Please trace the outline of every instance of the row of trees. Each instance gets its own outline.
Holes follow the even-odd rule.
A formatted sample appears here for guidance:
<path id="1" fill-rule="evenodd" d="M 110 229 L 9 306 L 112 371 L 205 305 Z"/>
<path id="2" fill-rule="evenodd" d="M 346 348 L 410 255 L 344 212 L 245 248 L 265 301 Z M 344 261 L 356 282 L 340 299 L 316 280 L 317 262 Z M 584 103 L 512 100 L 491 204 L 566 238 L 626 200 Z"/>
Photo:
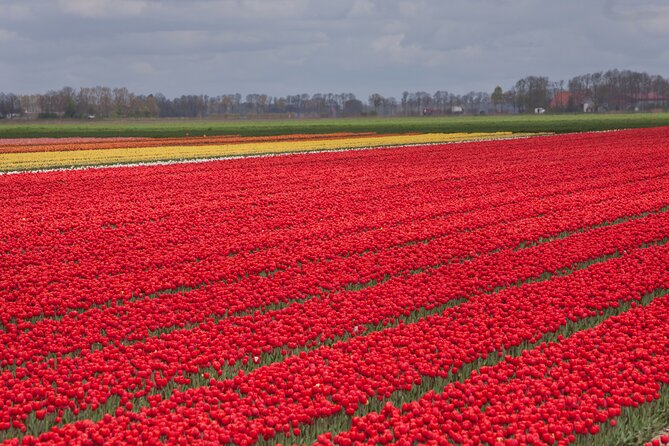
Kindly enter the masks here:
<path id="1" fill-rule="evenodd" d="M 154 95 L 159 108 L 158 116 L 165 117 L 202 117 L 213 116 L 286 114 L 328 116 L 338 116 L 344 114 L 356 114 L 363 111 L 356 111 L 359 102 L 354 95 L 350 93 L 334 94 L 330 93 L 309 95 L 309 94 L 290 95 L 283 97 L 276 97 L 265 94 L 249 94 L 244 97 L 239 93 L 216 96 L 198 95 L 181 96 L 170 100 L 161 94 Z M 362 102 L 358 106 L 362 107 Z"/>
<path id="2" fill-rule="evenodd" d="M 552 81 L 542 76 L 527 76 L 505 91 L 499 85 L 491 93 L 474 91 L 464 94 L 456 94 L 441 89 L 432 94 L 422 91 L 402 93 L 399 99 L 373 93 L 364 104 L 351 93 L 301 94 L 281 97 L 264 94 L 225 94 L 217 96 L 199 95 L 186 95 L 170 99 L 161 94 L 137 95 L 124 88 L 93 87 L 76 90 L 70 87 L 42 94 L 22 95 L 0 92 L 0 117 L 10 118 L 23 117 L 49 118 L 54 117 L 77 118 L 142 117 L 216 117 L 253 115 L 258 116 L 270 115 L 332 117 L 364 114 L 385 116 L 465 113 L 470 114 L 493 113 L 521 113 L 544 109 L 558 111 L 588 111 L 637 110 L 653 108 L 667 109 L 669 105 L 669 81 L 661 76 L 626 70 L 611 70 L 573 77 L 568 81 Z"/>
<path id="3" fill-rule="evenodd" d="M 635 111 L 659 108 L 666 110 L 669 106 L 669 80 L 661 76 L 628 70 L 614 70 L 592 73 L 577 76 L 567 81 L 551 81 L 546 77 L 529 76 L 520 80 L 505 93 L 498 86 L 493 95 L 493 102 L 511 107 L 518 112 L 532 111 L 537 108 L 543 108 L 555 111 Z"/>
<path id="4" fill-rule="evenodd" d="M 89 116 L 110 117 L 114 116 L 123 117 L 145 117 L 158 116 L 161 112 L 153 95 L 135 95 L 126 88 L 112 88 L 98 86 L 93 88 L 81 88 L 77 91 L 70 87 L 66 87 L 58 91 L 49 91 L 43 94 L 20 95 L 10 94 L 0 94 L 0 115 L 12 117 L 18 115 L 43 118 L 61 117 L 70 118 L 81 118 Z"/>

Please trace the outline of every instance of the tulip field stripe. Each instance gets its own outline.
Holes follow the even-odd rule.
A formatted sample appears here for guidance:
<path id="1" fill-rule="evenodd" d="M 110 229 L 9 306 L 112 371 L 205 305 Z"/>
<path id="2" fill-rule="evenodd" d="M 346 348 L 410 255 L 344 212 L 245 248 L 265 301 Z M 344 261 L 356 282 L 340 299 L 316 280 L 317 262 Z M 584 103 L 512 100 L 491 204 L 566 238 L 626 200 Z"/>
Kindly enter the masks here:
<path id="1" fill-rule="evenodd" d="M 629 232 L 630 231 L 639 233 L 639 232 L 643 233 L 646 231 L 638 231 L 642 228 L 637 229 L 634 228 L 644 222 L 638 222 L 630 226 L 628 230 L 623 227 L 629 225 L 624 225 L 618 229 L 626 229 L 620 234 L 625 234 L 625 231 Z M 569 248 L 565 245 L 558 248 L 561 252 L 580 252 L 579 248 L 573 249 L 575 248 Z M 602 251 L 606 251 L 607 248 L 603 247 L 607 245 L 601 241 L 596 244 L 601 247 Z M 619 235 L 612 234 L 613 238 L 616 239 Z M 611 228 L 604 231 L 609 232 L 615 228 Z M 472 268 L 476 268 L 473 265 Z M 496 257 L 498 254 L 495 254 Z M 614 248 L 610 248 L 611 250 Z M 561 244 L 564 245 L 564 243 Z"/>
<path id="2" fill-rule="evenodd" d="M 180 288 L 193 286 L 193 285 L 193 284 L 184 284 L 186 285 L 181 285 Z M 97 304 L 99 306 L 109 306 L 109 302 L 105 303 Z M 200 285 L 202 285 L 202 283 L 198 284 L 195 284 L 194 286 Z M 502 222 L 504 223 L 508 223 L 508 221 L 506 222 Z M 118 299 L 114 299 L 115 302 Z M 77 309 L 75 308 L 70 308 L 73 309 Z M 653 183 L 649 183 L 647 184 L 651 184 Z M 161 290 L 157 291 L 160 292 Z M 137 297 L 133 298 L 136 299 Z M 130 293 L 127 294 L 130 295 Z M 433 236 L 432 238 L 434 238 Z M 153 294 L 152 292 L 151 294 Z M 122 297 L 121 295 L 120 297 Z M 118 294 L 117 295 L 118 297 Z M 112 302 L 113 304 L 113 301 Z"/>
<path id="3" fill-rule="evenodd" d="M 18 344 L 23 345 L 24 345 L 25 347 L 27 339 L 26 341 L 22 341 Z M 67 336 L 75 337 L 74 336 L 74 334 L 70 335 Z M 86 325 L 90 325 L 90 321 L 89 323 L 86 323 Z M 627 230 L 625 228 L 621 228 L 619 229 L 623 229 Z M 604 249 L 603 247 L 602 245 L 602 249 Z M 41 335 L 39 338 L 41 339 Z"/>
<path id="4" fill-rule="evenodd" d="M 496 254 L 497 249 L 486 253 L 478 253 L 472 257 L 451 259 L 447 262 L 425 265 L 417 269 L 413 268 L 395 272 L 391 275 L 386 272 L 384 276 L 366 283 L 349 283 L 340 288 L 323 290 L 321 294 L 309 295 L 275 304 L 253 307 L 233 312 L 228 311 L 224 314 L 217 314 L 213 311 L 206 320 L 186 320 L 179 325 L 164 327 L 149 331 L 148 336 L 161 336 L 177 330 L 194 328 L 213 319 L 216 324 L 222 319 L 254 314 L 259 315 L 283 309 L 293 304 L 301 304 L 312 299 L 325 299 L 327 294 L 340 292 L 357 291 L 386 282 L 392 277 L 398 277 L 405 274 L 418 274 L 437 269 L 449 263 L 457 262 L 462 263 L 472 261 L 476 257 L 488 254 Z M 634 221 L 650 215 L 655 215 L 669 211 L 669 207 L 665 207 L 656 212 L 648 212 L 624 218 L 620 218 L 615 221 L 607 221 L 601 224 L 579 229 L 575 231 L 562 233 L 556 238 L 543 238 L 538 242 L 534 242 L 527 246 L 535 246 L 555 240 L 563 239 L 571 235 L 622 224 L 628 221 Z M 141 338 L 135 336 L 131 343 L 145 341 L 147 337 Z M 136 335 L 141 332 L 143 328 L 134 328 L 132 334 Z M 504 288 L 503 284 L 491 284 L 492 286 Z M 608 249 L 601 245 L 602 251 Z M 64 332 L 63 336 L 70 336 Z M 185 294 L 180 297 L 185 299 Z M 131 307 L 126 311 L 132 311 Z M 22 341 L 20 345 L 26 345 Z M 188 324 L 185 328 L 183 323 Z"/>
<path id="5" fill-rule="evenodd" d="M 100 347 L 93 346 L 94 349 L 96 349 Z M 21 344 L 24 345 L 26 344 Z M 41 340 L 41 337 L 40 338 Z"/>
<path id="6" fill-rule="evenodd" d="M 575 334 L 593 329 L 613 317 L 619 316 L 633 308 L 632 303 L 620 301 L 617 307 L 604 310 L 603 314 L 598 314 L 576 321 L 569 321 L 556 331 L 544 334 L 539 340 L 505 349 L 502 356 L 495 352 L 491 353 L 486 357 L 465 365 L 455 374 L 451 373 L 446 377 L 424 377 L 419 385 L 415 385 L 409 390 L 399 390 L 395 392 L 388 398 L 369 400 L 367 404 L 361 405 L 353 416 L 341 415 L 336 420 L 320 419 L 311 425 L 301 426 L 301 434 L 297 436 L 290 434 L 280 436 L 269 441 L 257 441 L 257 445 L 292 444 L 309 444 L 317 442 L 323 435 L 333 440 L 339 435 L 351 430 L 352 426 L 364 419 L 377 417 L 387 405 L 397 408 L 416 402 L 424 398 L 426 393 L 442 393 L 446 387 L 455 383 L 465 383 L 471 375 L 475 375 L 483 368 L 493 367 L 501 362 L 520 357 L 548 343 L 561 342 Z M 658 289 L 644 296 L 638 303 L 642 306 L 647 306 L 655 300 L 668 295 L 669 290 L 663 289 Z M 604 442 L 598 441 L 598 446 L 604 446 L 618 444 L 631 444 L 631 442 Z M 652 426 L 632 431 L 641 432 L 649 429 L 654 431 L 658 429 L 657 423 Z M 589 438 L 590 443 L 583 443 L 583 446 L 594 446 L 593 439 Z M 340 427 L 334 431 L 332 425 Z M 669 410 L 662 413 L 669 414 Z"/>
<path id="7" fill-rule="evenodd" d="M 497 370 L 560 344 L 569 333 L 630 314 L 636 300 L 644 303 L 669 289 L 669 137 L 669 128 L 593 134 L 287 156 L 195 164 L 0 176 L 0 413 L 0 437 L 10 444 L 40 433 L 40 442 L 165 442 L 250 444 L 281 439 L 309 442 L 322 433 L 356 428 L 351 419 L 370 420 L 389 413 L 392 403 L 425 400 L 434 386 L 451 395 L 494 363 Z M 559 412 L 573 401 L 556 394 L 549 398 L 538 374 L 530 396 Z M 510 422 L 498 403 L 484 415 L 495 427 Z M 562 426 L 544 413 L 532 421 L 541 430 Z M 648 421 L 644 412 L 636 412 L 625 431 Z M 627 368 L 635 360 L 625 355 L 617 364 Z M 480 436 L 472 419 L 464 431 Z M 588 407 L 590 395 L 577 397 Z M 428 409 L 411 416 L 430 417 Z"/>
<path id="8" fill-rule="evenodd" d="M 425 318 L 426 315 L 419 315 L 417 319 L 413 320 L 409 319 L 409 325 L 406 325 L 406 327 L 409 327 L 413 325 L 426 323 L 430 323 L 430 325 L 435 321 L 434 317 L 430 318 L 430 317 Z M 335 346 L 334 348 L 339 348 L 343 347 L 347 352 L 348 350 L 345 345 L 346 344 L 337 344 L 341 346 L 339 347 Z M 666 239 L 659 242 L 658 243 L 658 244 L 662 244 L 666 243 Z M 402 328 L 402 324 L 398 325 L 394 324 L 394 326 L 398 327 L 400 329 Z M 375 334 L 380 334 L 378 335 L 384 334 L 387 330 L 383 331 Z M 665 249 L 665 255 L 669 255 L 669 251 Z M 613 256 L 608 256 L 602 260 L 606 260 L 608 258 L 613 258 Z M 632 264 L 633 264 L 638 261 L 635 259 L 629 259 L 633 261 Z M 205 379 L 200 385 L 206 384 L 207 380 Z M 542 280 L 549 280 L 550 278 L 551 277 L 546 277 Z M 642 251 L 647 249 L 651 249 L 652 251 L 652 248 L 642 248 Z M 377 330 L 381 330 L 384 327 L 380 326 Z M 146 403 L 142 404 L 140 406 L 144 406 L 149 403 L 144 402 Z M 263 369 L 256 369 L 256 372 L 258 372 Z M 558 329 L 560 325 L 558 325 L 560 324 L 556 325 L 556 329 Z M 591 262 L 586 262 L 588 265 L 593 263 Z M 375 341 L 373 345 L 374 345 L 379 341 Z M 184 388 L 187 389 L 189 388 L 188 385 Z M 551 283 L 553 281 L 548 281 L 547 283 Z M 314 351 L 310 352 L 313 353 L 317 353 Z M 252 373 L 249 377 L 253 376 L 253 374 Z M 608 265 L 605 263 L 601 265 Z M 370 347 L 366 347 L 367 350 Z M 299 361 L 298 357 L 293 359 L 298 359 Z M 272 364 L 275 366 L 278 364 Z M 216 373 L 213 370 L 212 373 Z M 302 353 L 299 357 L 301 358 Z M 459 308 L 461 307 L 455 307 L 457 308 L 455 309 Z M 585 271 L 589 271 L 587 270 L 582 270 Z M 540 339 L 540 337 L 536 339 Z M 201 373 L 203 372 L 199 372 L 197 373 Z M 313 361 L 313 358 L 312 360 L 309 361 Z M 307 357 L 304 358 L 307 359 Z M 295 366 L 295 364 L 292 365 Z M 188 392 L 188 390 L 185 391 Z M 422 322 L 417 322 L 420 321 Z M 171 395 L 171 390 L 170 393 Z"/>
<path id="9" fill-rule="evenodd" d="M 47 431 L 56 425 L 63 425 L 80 420 L 89 420 L 100 421 L 105 413 L 114 413 L 121 405 L 121 399 L 112 395 L 106 404 L 97 410 L 84 409 L 75 414 L 66 409 L 61 423 L 55 423 L 55 414 L 43 420 L 36 419 L 33 412 L 28 423 L 31 427 L 28 434 L 37 436 Z M 430 316 L 439 314 L 445 310 L 466 302 L 465 298 L 451 301 L 429 310 L 421 309 L 414 311 L 407 316 L 401 316 L 389 324 L 366 325 L 360 333 L 369 334 L 396 327 L 401 323 L 410 324 L 416 323 Z M 250 361 L 235 367 L 227 367 L 217 379 L 233 379 L 240 370 L 249 373 L 260 368 L 283 360 L 285 356 L 277 351 L 261 357 L 261 361 L 256 364 Z M 170 396 L 176 388 L 182 391 L 208 385 L 209 381 L 200 379 L 203 373 L 208 373 L 212 376 L 218 376 L 218 370 L 208 368 L 194 373 L 183 374 L 192 383 L 187 385 L 174 385 L 170 383 L 158 392 L 152 392 L 151 395 L 160 395 L 164 398 Z M 342 336 L 337 336 L 329 342 L 319 342 L 313 346 L 307 347 L 302 346 L 291 349 L 288 357 L 323 347 L 328 347 L 340 342 L 345 342 L 356 335 L 352 333 L 348 333 Z M 590 260 L 573 266 L 565 273 L 558 272 L 556 275 L 563 275 L 618 256 L 610 255 L 599 259 Z M 520 286 L 524 283 L 534 283 L 550 280 L 554 275 L 549 273 L 517 283 L 510 286 Z M 146 397 L 132 399 L 133 406 L 139 409 L 150 406 Z M 22 438 L 23 434 L 19 431 L 12 430 L 0 434 L 0 441 L 5 434 L 9 438 Z M 492 360 L 495 356 L 492 354 L 484 360 L 480 360 L 470 369 L 475 369 Z M 461 370 L 456 375 L 460 380 L 466 371 Z M 567 327 L 562 328 L 563 331 L 569 331 L 569 322 Z M 501 292 L 504 288 L 498 288 L 494 293 Z M 16 368 L 11 373 L 16 379 Z M 309 426 L 305 426 L 305 432 L 310 432 Z M 405 396 L 407 392 L 401 392 L 400 398 Z M 412 393 L 417 392 L 412 388 Z"/>
<path id="10" fill-rule="evenodd" d="M 607 239 L 614 241 L 626 234 L 648 234 L 648 238 L 652 236 L 652 232 L 649 232 L 647 226 L 655 220 L 659 218 L 663 221 L 666 221 L 666 216 L 658 215 L 653 217 L 649 217 L 647 221 L 632 220 L 627 224 L 622 224 L 615 227 L 605 226 L 602 230 L 602 235 L 609 234 Z M 580 248 L 575 243 L 574 247 L 569 247 L 569 241 L 561 243 L 552 249 L 562 253 L 573 252 L 582 257 L 598 255 L 598 253 L 614 252 L 615 248 L 622 249 L 621 245 L 616 241 L 614 245 L 607 248 L 607 243 L 600 238 L 595 238 L 596 242 L 593 245 L 598 247 L 599 251 L 586 254 L 587 251 Z M 502 289 L 503 283 L 489 285 L 485 281 L 480 285 L 484 285 L 489 289 L 495 288 Z M 536 271 L 538 275 L 534 278 L 527 279 L 533 281 L 545 275 L 544 270 L 542 269 Z M 318 313 L 318 306 L 323 304 L 320 302 L 314 302 L 315 309 L 309 311 Z M 586 245 L 588 243 L 588 239 L 580 231 L 577 239 L 581 239 L 585 238 Z M 17 347 L 21 346 L 25 347 L 29 341 L 27 339 L 18 343 Z M 544 254 L 537 253 L 540 257 L 544 258 L 547 252 L 546 249 L 540 249 Z M 569 265 L 569 259 L 563 256 L 563 261 L 562 265 Z M 79 364 L 78 368 L 85 369 L 92 367 L 83 364 Z M 554 271 L 559 266 L 555 265 L 545 271 Z M 102 345 L 97 346 L 93 345 L 93 352 L 103 347 Z M 502 253 L 495 253 L 492 257 L 499 257 Z M 476 265 L 472 265 L 470 269 L 474 271 L 476 270 Z M 518 284 L 522 283 L 524 278 L 518 278 Z M 532 252 L 528 252 L 529 259 L 531 260 L 532 256 Z M 576 262 L 579 257 L 575 257 L 571 262 Z M 525 263 L 526 261 L 518 259 L 520 264 Z M 69 337 L 75 338 L 77 334 L 71 334 Z M 637 239 L 636 243 L 641 243 L 642 239 Z M 275 317 L 270 314 L 270 318 L 268 322 Z M 66 335 L 62 342 L 66 342 L 67 337 Z M 374 311 L 374 314 L 383 314 L 376 311 Z M 184 327 L 188 330 L 195 327 Z M 235 323 L 236 318 L 230 322 Z M 10 370 L 16 370 L 13 366 Z M 254 316 L 256 317 L 262 313 L 260 313 Z M 90 323 L 85 323 L 85 325 L 89 325 Z M 389 317 L 393 317 L 391 313 Z M 292 317 L 288 316 L 288 320 Z M 217 323 L 221 321 L 213 321 Z M 42 339 L 41 335 L 38 339 Z M 578 240 L 574 240 L 576 243 Z M 207 321 L 209 324 L 211 321 Z"/>
<path id="11" fill-rule="evenodd" d="M 436 240 L 442 236 L 437 236 L 430 239 L 424 240 L 419 241 L 421 242 L 425 242 L 429 241 Z M 113 302 L 109 302 L 105 304 L 97 307 L 106 307 L 113 306 Z M 406 247 L 406 243 L 405 245 L 396 246 L 392 246 L 391 248 Z M 643 213 L 636 216 L 629 217 L 632 218 L 636 218 L 640 215 L 641 216 L 646 215 L 646 213 Z M 619 218 L 618 221 L 623 222 L 621 221 L 625 221 L 627 217 L 623 217 L 625 218 Z M 134 298 L 129 301 L 135 301 L 140 300 L 142 299 Z M 343 284 L 342 283 L 342 288 L 344 288 L 348 286 L 349 285 Z M 430 247 L 419 247 L 423 250 L 424 250 Z M 23 328 L 24 330 L 29 328 L 31 328 L 24 325 Z M 582 231 L 585 229 L 583 228 L 579 228 L 578 231 Z M 123 310 L 128 311 L 127 305 Z M 608 221 L 603 223 L 604 224 L 610 224 Z M 661 212 L 664 210 L 660 209 L 660 210 L 656 212 Z M 183 287 L 181 290 L 176 290 L 179 291 L 184 291 Z M 597 225 L 594 225 L 590 227 L 597 227 Z M 261 276 L 265 273 L 261 272 L 260 274 Z M 499 245 L 496 249 L 503 246 Z M 561 236 L 565 236 L 565 232 Z M 378 252 L 374 252 L 375 255 Z M 34 321 L 29 321 L 32 322 L 36 322 Z M 383 274 L 387 274 L 387 271 L 386 273 Z M 462 258 L 459 259 L 462 260 Z M 540 239 L 539 242 L 541 241 Z M 395 252 L 397 251 L 392 251 Z M 299 267 L 302 268 L 304 267 Z M 411 268 L 414 269 L 416 268 Z"/>
<path id="12" fill-rule="evenodd" d="M 638 229 L 634 229 L 633 225 L 629 230 L 638 233 L 639 231 Z M 565 251 L 566 248 L 567 250 L 566 245 L 565 247 L 557 248 L 561 251 Z M 610 229 L 606 229 L 606 231 L 610 231 L 616 228 L 608 228 Z M 635 221 L 634 225 L 638 225 L 640 223 L 636 222 Z M 613 235 L 614 238 L 617 238 L 618 236 Z M 578 251 L 578 249 L 574 250 L 573 248 L 572 251 Z"/>
<path id="13" fill-rule="evenodd" d="M 232 135 L 211 137 L 153 138 L 37 138 L 13 139 L 0 139 L 0 153 L 53 152 L 83 150 L 100 150 L 116 148 L 151 147 L 166 147 L 175 145 L 179 146 L 246 143 L 291 141 L 298 140 L 323 140 L 344 138 L 378 136 L 374 133 L 344 133 L 312 134 L 290 134 L 273 136 L 245 137 Z"/>
<path id="14" fill-rule="evenodd" d="M 317 297 L 322 299 L 325 294 L 341 291 L 364 288 L 373 284 L 359 284 L 355 286 L 348 284 L 341 288 L 326 290 L 317 295 L 306 295 L 302 298 L 296 298 L 277 304 L 270 304 L 258 306 L 236 311 L 229 311 L 224 314 L 217 314 L 213 309 L 207 312 L 208 316 L 205 320 L 197 319 L 183 319 L 180 325 L 153 330 L 157 335 L 165 334 L 175 330 L 184 329 L 190 329 L 199 325 L 203 322 L 208 323 L 212 320 L 216 323 L 223 319 L 233 316 L 240 316 L 246 314 L 251 314 L 257 312 L 263 313 L 284 308 L 293 303 L 297 303 Z M 56 336 L 53 340 L 57 345 L 72 343 L 72 339 L 77 339 L 80 334 L 65 331 L 57 326 L 49 326 L 46 330 Z M 30 332 L 25 332 L 25 339 L 23 337 L 16 339 L 16 347 L 25 349 L 30 343 L 37 342 L 39 346 L 43 344 L 43 337 L 47 334 L 40 331 L 27 336 Z M 642 217 L 666 212 L 669 207 L 661 208 L 657 213 L 651 213 L 647 212 L 617 220 L 616 226 L 624 223 L 628 221 L 634 221 L 638 220 Z M 132 343 L 147 339 L 140 334 L 147 331 L 147 327 L 128 327 L 129 332 L 133 333 Z M 76 320 L 79 325 L 90 326 L 96 326 L 95 321 L 83 318 L 89 313 L 85 313 L 76 317 Z M 99 342 L 91 340 L 87 345 L 80 345 L 72 344 L 72 350 L 90 347 L 96 349 L 103 347 Z M 119 317 L 127 317 L 122 315 L 134 311 L 132 305 L 128 304 L 120 307 Z M 441 262 L 436 264 L 426 265 L 420 269 L 427 271 L 435 269 L 443 265 Z M 596 230 L 600 225 L 579 229 L 570 234 L 580 234 L 587 230 Z M 456 261 L 457 262 L 472 261 L 474 257 L 469 258 L 451 259 L 450 262 Z M 13 355 L 7 350 L 11 344 L 7 341 L 3 347 L 5 351 L 4 355 Z M 177 301 L 190 294 L 185 294 L 177 295 L 168 298 L 173 298 Z M 612 226 L 612 221 L 607 221 L 600 224 L 604 228 Z M 403 272 L 392 274 L 396 277 L 409 271 L 405 270 Z M 618 228 L 622 231 L 628 231 L 627 226 L 629 225 Z M 563 240 L 568 234 L 562 233 L 559 238 Z M 168 308 L 171 304 L 162 302 L 161 305 L 165 304 Z M 114 321 L 105 316 L 101 319 Z M 379 279 L 383 281 L 387 280 L 390 276 L 386 275 L 386 279 Z M 602 250 L 606 250 L 605 245 L 601 245 Z M 542 243 L 549 242 L 546 238 Z M 497 286 L 502 284 L 494 284 L 490 286 Z M 534 242 L 531 246 L 538 246 Z M 643 227 L 643 222 L 641 222 L 640 227 Z M 104 330 L 109 330 L 109 325 Z M 62 341 L 57 340 L 62 336 Z M 189 297 L 190 301 L 195 297 Z M 430 244 L 424 246 L 429 248 Z M 493 253 L 489 250 L 488 254 Z M 482 253 L 476 255 L 484 255 Z"/>
<path id="15" fill-rule="evenodd" d="M 7 171 L 50 169 L 62 167 L 73 167 L 158 161 L 181 160 L 279 153 L 336 150 L 365 147 L 382 147 L 412 144 L 441 143 L 453 141 L 480 140 L 504 138 L 529 135 L 525 134 L 513 135 L 509 132 L 498 133 L 445 134 L 447 133 L 382 136 L 371 136 L 351 138 L 292 141 L 279 141 L 214 145 L 198 145 L 118 148 L 52 152 L 0 153 L 0 170 Z"/>
<path id="16" fill-rule="evenodd" d="M 131 293 L 126 293 L 129 295 Z"/>
<path id="17" fill-rule="evenodd" d="M 668 289 L 658 289 L 652 295 L 654 300 L 608 319 L 598 326 L 540 346 L 517 357 L 508 357 L 493 367 L 484 367 L 462 384 L 446 386 L 441 392 L 429 392 L 420 400 L 399 407 L 387 405 L 380 414 L 370 414 L 355 421 L 353 430 L 334 439 L 335 444 L 348 445 L 352 439 L 371 440 L 365 433 L 373 430 L 378 435 L 391 434 L 390 442 L 411 438 L 410 442 L 424 442 L 441 430 L 450 431 L 446 437 L 461 444 L 466 441 L 489 442 L 514 438 L 518 441 L 533 440 L 535 444 L 551 444 L 560 439 L 579 445 L 591 446 L 640 444 L 660 429 L 669 414 L 669 350 L 666 346 L 669 323 L 665 313 L 669 310 Z M 512 407 L 517 420 L 527 422 L 522 429 L 513 429 L 508 412 L 501 407 Z M 536 389 L 542 385 L 552 394 L 533 401 Z M 464 429 L 461 422 L 465 414 L 474 415 Z M 438 416 L 437 426 L 421 421 Z M 466 394 L 477 396 L 465 401 Z M 462 427 L 456 431 L 454 421 Z M 560 386 L 560 392 L 555 392 L 556 385 Z M 550 422 L 543 415 L 550 415 Z M 526 434 L 537 436 L 533 439 Z"/>
<path id="18" fill-rule="evenodd" d="M 642 227 L 636 228 L 641 222 L 636 221 L 632 220 L 633 225 L 626 231 L 634 233 L 643 234 L 647 232 L 642 229 Z M 559 252 L 564 252 L 568 251 L 567 246 L 563 246 L 558 248 Z M 616 235 L 615 233 L 611 235 L 615 241 L 617 239 L 623 234 Z M 91 367 L 82 364 L 77 367 L 84 369 Z M 596 246 L 602 246 L 602 250 L 604 245 L 601 241 L 598 241 Z M 605 231 L 610 231 L 618 228 L 614 227 L 610 227 Z M 573 249 L 572 247 L 571 251 L 579 252 L 579 248 Z M 317 343 L 311 347 L 315 347 L 318 345 L 323 345 L 323 343 Z M 278 353 L 274 357 L 282 357 Z M 216 372 L 209 370 L 210 373 L 214 374 Z M 584 236 L 581 232 L 580 237 Z M 526 262 L 522 261 L 521 260 L 521 264 Z M 263 353 L 262 357 L 264 358 L 265 356 Z M 365 330 L 369 328 L 365 327 Z"/>

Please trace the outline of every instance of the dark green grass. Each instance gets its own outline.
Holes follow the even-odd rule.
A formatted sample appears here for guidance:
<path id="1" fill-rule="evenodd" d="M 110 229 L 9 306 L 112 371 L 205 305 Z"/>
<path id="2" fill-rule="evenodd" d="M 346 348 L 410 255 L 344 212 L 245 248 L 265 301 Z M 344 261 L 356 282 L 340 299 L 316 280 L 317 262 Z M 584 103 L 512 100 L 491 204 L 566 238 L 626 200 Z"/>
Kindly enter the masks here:
<path id="1" fill-rule="evenodd" d="M 386 133 L 425 132 L 489 132 L 502 131 L 525 132 L 551 132 L 562 133 L 630 128 L 669 126 L 669 113 L 637 113 L 633 114 L 586 114 L 536 115 L 470 116 L 373 118 L 262 120 L 241 119 L 227 121 L 179 119 L 76 121 L 0 121 L 0 138 L 43 137 L 112 137 L 117 136 L 154 137 L 210 136 L 221 135 L 264 136 L 298 133 L 369 132 Z"/>

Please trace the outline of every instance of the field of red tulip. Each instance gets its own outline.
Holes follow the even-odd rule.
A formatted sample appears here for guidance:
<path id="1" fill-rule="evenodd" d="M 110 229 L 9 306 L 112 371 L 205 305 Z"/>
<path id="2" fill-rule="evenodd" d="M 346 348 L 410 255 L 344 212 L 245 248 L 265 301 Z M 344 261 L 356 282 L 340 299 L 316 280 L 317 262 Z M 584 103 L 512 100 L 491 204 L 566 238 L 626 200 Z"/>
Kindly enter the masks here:
<path id="1" fill-rule="evenodd" d="M 608 445 L 645 444 L 669 422 L 669 127 L 514 139 L 212 161 L 200 163 L 21 173 L 0 176 L 0 444 L 240 444 L 309 444 Z M 656 436 L 655 444 L 669 443 L 667 436 Z"/>

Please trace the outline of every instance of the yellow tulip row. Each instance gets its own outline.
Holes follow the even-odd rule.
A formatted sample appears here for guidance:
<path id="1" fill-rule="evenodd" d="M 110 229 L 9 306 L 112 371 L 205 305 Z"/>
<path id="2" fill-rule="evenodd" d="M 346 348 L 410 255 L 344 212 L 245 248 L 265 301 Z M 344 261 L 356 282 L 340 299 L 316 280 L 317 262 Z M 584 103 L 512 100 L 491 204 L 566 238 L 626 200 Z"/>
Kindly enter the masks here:
<path id="1" fill-rule="evenodd" d="M 172 146 L 121 148 L 90 150 L 62 151 L 0 154 L 0 171 L 16 171 L 91 166 L 158 162 L 203 159 L 283 153 L 336 150 L 358 148 L 451 142 L 473 140 L 504 138 L 523 135 L 509 132 L 498 132 L 494 133 L 440 133 L 362 137 L 326 140 L 308 140 L 273 142 L 264 142 L 194 146 Z"/>

